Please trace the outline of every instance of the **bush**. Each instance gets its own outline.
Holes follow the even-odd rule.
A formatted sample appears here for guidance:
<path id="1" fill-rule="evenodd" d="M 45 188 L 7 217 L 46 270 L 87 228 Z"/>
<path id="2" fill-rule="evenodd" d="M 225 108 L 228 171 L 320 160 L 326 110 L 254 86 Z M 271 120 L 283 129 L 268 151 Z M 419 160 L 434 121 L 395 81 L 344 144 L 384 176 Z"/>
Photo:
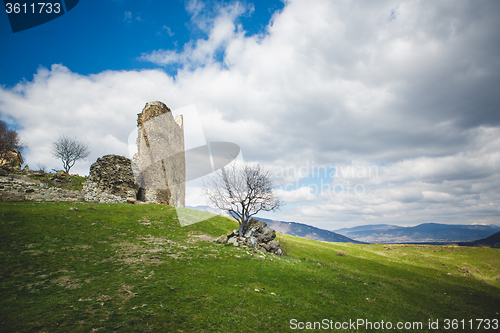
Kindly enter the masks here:
<path id="1" fill-rule="evenodd" d="M 17 151 L 22 152 L 26 146 L 22 143 L 20 141 L 18 134 L 15 130 L 9 130 L 8 126 L 4 121 L 0 121 L 0 158 L 3 158 L 8 152 L 13 151 Z"/>

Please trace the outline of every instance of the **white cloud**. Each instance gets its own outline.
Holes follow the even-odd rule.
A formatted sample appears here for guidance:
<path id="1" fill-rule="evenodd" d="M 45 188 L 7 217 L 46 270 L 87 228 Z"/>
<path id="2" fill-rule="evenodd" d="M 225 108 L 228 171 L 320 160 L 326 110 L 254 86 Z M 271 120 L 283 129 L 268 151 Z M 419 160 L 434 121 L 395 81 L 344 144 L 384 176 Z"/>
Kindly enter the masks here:
<path id="1" fill-rule="evenodd" d="M 131 22 L 132 18 L 132 13 L 129 11 L 125 11 L 124 14 L 124 21 L 129 22 Z"/>
<path id="2" fill-rule="evenodd" d="M 201 39 L 187 43 L 184 47 L 183 51 L 179 53 L 174 50 L 160 50 L 149 53 L 144 53 L 139 59 L 152 62 L 159 65 L 167 65 L 173 63 L 181 63 L 190 68 L 194 68 L 203 64 L 214 64 L 217 51 L 223 51 L 229 41 L 235 38 L 236 35 L 241 34 L 240 27 L 236 27 L 234 20 L 244 12 L 245 8 L 239 3 L 232 4 L 225 7 L 220 7 L 218 15 L 214 18 L 207 19 L 206 17 L 198 18 L 201 8 L 201 3 L 192 1 L 188 7 L 193 14 L 194 19 L 199 27 L 203 30 L 210 29 L 210 33 L 207 40 Z"/>
<path id="3" fill-rule="evenodd" d="M 26 158 L 30 165 L 39 161 L 53 168 L 59 164 L 47 154 L 51 141 L 61 134 L 74 135 L 89 142 L 92 150 L 91 160 L 108 153 L 126 154 L 127 135 L 134 128 L 137 115 L 147 101 L 162 100 L 172 109 L 195 104 L 208 141 L 227 141 L 239 144 L 246 159 L 258 161 L 273 168 L 299 168 L 313 162 L 317 165 L 338 167 L 336 177 L 327 180 L 332 188 L 337 185 L 336 192 L 316 191 L 313 184 L 299 184 L 304 174 L 289 174 L 277 179 L 280 186 L 297 184 L 291 191 L 281 193 L 291 204 L 274 217 L 333 229 L 354 224 L 379 223 L 414 224 L 422 222 L 499 223 L 500 189 L 500 122 L 498 90 L 500 83 L 500 24 L 496 16 L 500 5 L 495 2 L 472 3 L 449 1 L 429 3 L 391 1 L 360 2 L 288 1 L 281 13 L 275 13 L 264 34 L 246 36 L 237 19 L 253 10 L 237 3 L 220 6 L 210 14 L 202 2 L 192 1 L 187 5 L 193 24 L 208 37 L 190 41 L 180 50 L 158 50 L 143 54 L 141 58 L 159 65 L 177 63 L 182 66 L 174 79 L 160 70 L 130 71 L 107 71 L 96 75 L 82 76 L 56 64 L 49 70 L 41 68 L 31 82 L 22 82 L 12 89 L 0 88 L 0 107 L 3 117 L 13 117 L 23 128 L 19 133 L 31 146 Z M 74 166 L 79 173 L 88 173 L 89 162 Z M 363 169 L 377 171 L 377 176 L 359 174 Z"/>
<path id="4" fill-rule="evenodd" d="M 314 201 L 316 197 L 313 193 L 313 188 L 306 186 L 295 189 L 288 190 L 284 189 L 277 189 L 274 193 L 283 200 L 287 203 Z"/>
<path id="5" fill-rule="evenodd" d="M 161 31 L 158 32 L 157 35 L 163 35 L 163 31 L 164 32 L 171 37 L 174 35 L 174 31 L 173 33 L 169 26 L 164 25 L 161 30 Z"/>
<path id="6" fill-rule="evenodd" d="M 133 15 L 131 11 L 125 11 L 124 14 L 124 21 L 128 23 L 131 23 L 132 21 L 132 17 Z M 136 15 L 134 19 L 137 21 L 141 21 L 141 19 L 140 15 Z"/>
<path id="7" fill-rule="evenodd" d="M 24 160 L 33 168 L 38 161 L 50 168 L 60 168 L 60 163 L 50 155 L 51 143 L 61 135 L 72 136 L 89 143 L 89 147 L 92 152 L 85 163 L 77 162 L 72 171 L 88 175 L 88 167 L 97 157 L 113 153 L 127 156 L 127 136 L 135 127 L 137 113 L 141 112 L 145 102 L 158 99 L 172 102 L 171 93 L 167 88 L 172 85 L 172 79 L 160 71 L 122 72 L 107 71 L 96 75 L 84 76 L 70 72 L 65 66 L 53 65 L 50 71 L 43 68 L 39 69 L 32 82 L 23 82 L 10 89 L 0 89 L 1 111 L 3 115 L 13 117 L 23 127 L 19 131 L 20 136 L 28 143 L 29 149 Z"/>

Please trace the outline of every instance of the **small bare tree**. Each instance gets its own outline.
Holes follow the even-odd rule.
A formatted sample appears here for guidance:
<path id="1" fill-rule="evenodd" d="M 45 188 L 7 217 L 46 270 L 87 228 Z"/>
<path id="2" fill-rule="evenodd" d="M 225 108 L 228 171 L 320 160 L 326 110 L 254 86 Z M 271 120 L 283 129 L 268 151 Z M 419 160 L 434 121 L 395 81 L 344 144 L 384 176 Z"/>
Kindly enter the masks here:
<path id="1" fill-rule="evenodd" d="M 36 164 L 39 172 L 40 170 L 42 173 L 46 173 L 46 166 L 40 162 L 37 162 Z"/>
<path id="2" fill-rule="evenodd" d="M 210 202 L 220 209 L 228 212 L 239 221 L 239 235 L 243 237 L 243 231 L 250 218 L 261 211 L 277 211 L 283 204 L 279 197 L 273 193 L 273 184 L 270 178 L 270 171 L 261 169 L 260 165 L 245 164 L 240 167 L 233 163 L 222 168 L 206 181 L 204 181 L 203 186 L 204 191 Z"/>
<path id="3" fill-rule="evenodd" d="M 18 134 L 15 130 L 9 130 L 8 126 L 4 121 L 0 121 L 0 158 L 4 158 L 7 153 L 14 150 L 21 152 L 25 148 L 25 145 L 21 143 Z"/>
<path id="4" fill-rule="evenodd" d="M 83 159 L 87 157 L 90 153 L 86 144 L 73 138 L 62 136 L 56 141 L 52 143 L 53 145 L 52 153 L 56 158 L 60 158 L 63 164 L 64 171 L 69 174 L 69 171 L 74 165 L 77 160 Z"/>

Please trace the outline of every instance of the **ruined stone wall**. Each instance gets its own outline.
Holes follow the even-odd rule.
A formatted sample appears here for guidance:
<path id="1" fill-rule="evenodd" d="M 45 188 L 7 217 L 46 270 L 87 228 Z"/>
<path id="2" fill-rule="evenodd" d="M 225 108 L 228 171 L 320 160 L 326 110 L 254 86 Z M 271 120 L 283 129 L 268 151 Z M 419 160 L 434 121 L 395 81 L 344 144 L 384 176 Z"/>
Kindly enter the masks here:
<path id="1" fill-rule="evenodd" d="M 186 172 L 184 146 L 184 132 L 182 115 L 174 118 L 169 108 L 163 102 L 155 101 L 147 104 L 138 116 L 137 124 L 138 128 L 137 151 L 132 160 L 132 166 L 136 183 L 140 188 L 138 199 L 147 202 L 163 203 L 177 207 L 185 207 L 185 190 Z"/>
<path id="2" fill-rule="evenodd" d="M 115 202 L 121 203 L 127 202 L 127 198 L 131 198 L 136 199 L 139 188 L 135 183 L 131 165 L 131 160 L 125 157 L 116 155 L 107 155 L 97 159 L 91 166 L 88 178 L 84 184 L 85 201 L 106 203 Z"/>
<path id="3" fill-rule="evenodd" d="M 115 202 L 139 202 L 165 204 L 177 207 L 185 207 L 185 194 L 186 170 L 184 146 L 184 132 L 182 116 L 173 117 L 171 111 L 164 103 L 157 101 L 147 103 L 137 119 L 138 136 L 136 141 L 137 151 L 132 160 L 122 156 L 112 155 L 107 155 L 100 158 L 91 166 L 89 176 L 84 185 L 83 196 L 85 201 L 106 203 Z"/>
<path id="4" fill-rule="evenodd" d="M 10 175 L 8 176 L 0 177 L 0 201 L 66 201 L 71 202 L 83 200 L 84 195 L 84 191 L 79 191 L 65 190 L 55 187 L 48 187 L 47 184 L 34 180 L 22 175 Z"/>

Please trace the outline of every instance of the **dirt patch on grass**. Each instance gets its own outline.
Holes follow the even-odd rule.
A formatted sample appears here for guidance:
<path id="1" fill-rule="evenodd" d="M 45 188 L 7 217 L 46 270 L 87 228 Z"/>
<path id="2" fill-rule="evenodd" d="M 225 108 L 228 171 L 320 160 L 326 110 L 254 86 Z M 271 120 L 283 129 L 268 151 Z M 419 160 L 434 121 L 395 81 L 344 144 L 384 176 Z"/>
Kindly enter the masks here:
<path id="1" fill-rule="evenodd" d="M 71 279 L 71 277 L 67 276 L 62 276 L 58 278 L 51 281 L 51 282 L 67 289 L 77 289 L 82 287 L 80 286 L 82 285 L 78 284 L 79 279 Z"/>
<path id="2" fill-rule="evenodd" d="M 137 239 L 145 241 L 147 244 L 154 245 L 164 245 L 168 243 L 170 243 L 170 241 L 169 241 L 164 238 L 155 237 L 150 235 L 146 235 L 145 237 L 140 237 Z"/>
<path id="3" fill-rule="evenodd" d="M 166 256 L 175 259 L 185 259 L 189 260 L 193 258 L 192 257 L 187 255 L 186 253 L 181 251 L 175 254 L 166 254 Z"/>
<path id="4" fill-rule="evenodd" d="M 216 239 L 216 237 L 200 232 L 189 232 L 193 234 L 185 242 L 181 241 L 176 241 L 159 237 L 155 237 L 150 235 L 143 236 L 138 238 L 141 242 L 140 244 L 136 244 L 124 241 L 119 243 L 112 244 L 115 248 L 116 255 L 109 260 L 115 260 L 124 262 L 127 264 L 158 264 L 163 263 L 165 259 L 192 259 L 191 254 L 188 254 L 182 250 L 195 250 L 199 247 L 190 244 L 201 241 L 212 242 Z"/>
<path id="5" fill-rule="evenodd" d="M 92 245 L 77 245 L 72 248 L 75 250 L 80 250 L 78 249 L 84 250 L 92 248 Z"/>
<path id="6" fill-rule="evenodd" d="M 44 281 L 39 281 L 41 282 L 33 283 L 29 283 L 24 286 L 26 289 L 31 290 L 32 287 L 37 287 L 44 284 L 46 282 Z M 19 289 L 19 290 L 23 289 L 22 285 Z M 44 286 L 43 288 L 45 288 Z"/>
<path id="7" fill-rule="evenodd" d="M 137 221 L 137 222 L 143 225 L 151 225 L 151 221 L 145 218 L 143 219 Z"/>
<path id="8" fill-rule="evenodd" d="M 26 250 L 21 252 L 22 253 L 31 253 L 33 255 L 38 255 L 43 253 L 43 251 L 30 250 Z"/>
<path id="9" fill-rule="evenodd" d="M 116 246 L 120 248 L 115 252 L 124 255 L 131 255 L 144 252 L 144 247 L 141 245 L 135 244 L 128 242 L 122 242 L 118 243 L 112 244 L 112 246 Z"/>
<path id="10" fill-rule="evenodd" d="M 194 234 L 190 235 L 190 238 L 186 241 L 189 243 L 197 242 L 200 241 L 213 242 L 218 238 L 201 232 L 196 232 L 196 234 Z M 190 231 L 189 231 L 191 233 L 195 233 Z"/>
<path id="11" fill-rule="evenodd" d="M 116 251 L 118 257 L 117 261 L 122 261 L 127 264 L 142 263 L 153 263 L 158 264 L 163 262 L 160 256 L 154 254 L 165 251 L 165 249 L 160 247 L 150 248 L 149 249 L 144 246 L 127 242 L 121 242 L 113 245 L 119 247 Z"/>
<path id="12" fill-rule="evenodd" d="M 131 291 L 134 287 L 135 286 L 128 286 L 124 284 L 119 288 L 118 292 L 117 296 L 118 296 L 123 299 L 123 303 L 124 303 L 133 297 L 137 296 L 138 294 Z"/>

